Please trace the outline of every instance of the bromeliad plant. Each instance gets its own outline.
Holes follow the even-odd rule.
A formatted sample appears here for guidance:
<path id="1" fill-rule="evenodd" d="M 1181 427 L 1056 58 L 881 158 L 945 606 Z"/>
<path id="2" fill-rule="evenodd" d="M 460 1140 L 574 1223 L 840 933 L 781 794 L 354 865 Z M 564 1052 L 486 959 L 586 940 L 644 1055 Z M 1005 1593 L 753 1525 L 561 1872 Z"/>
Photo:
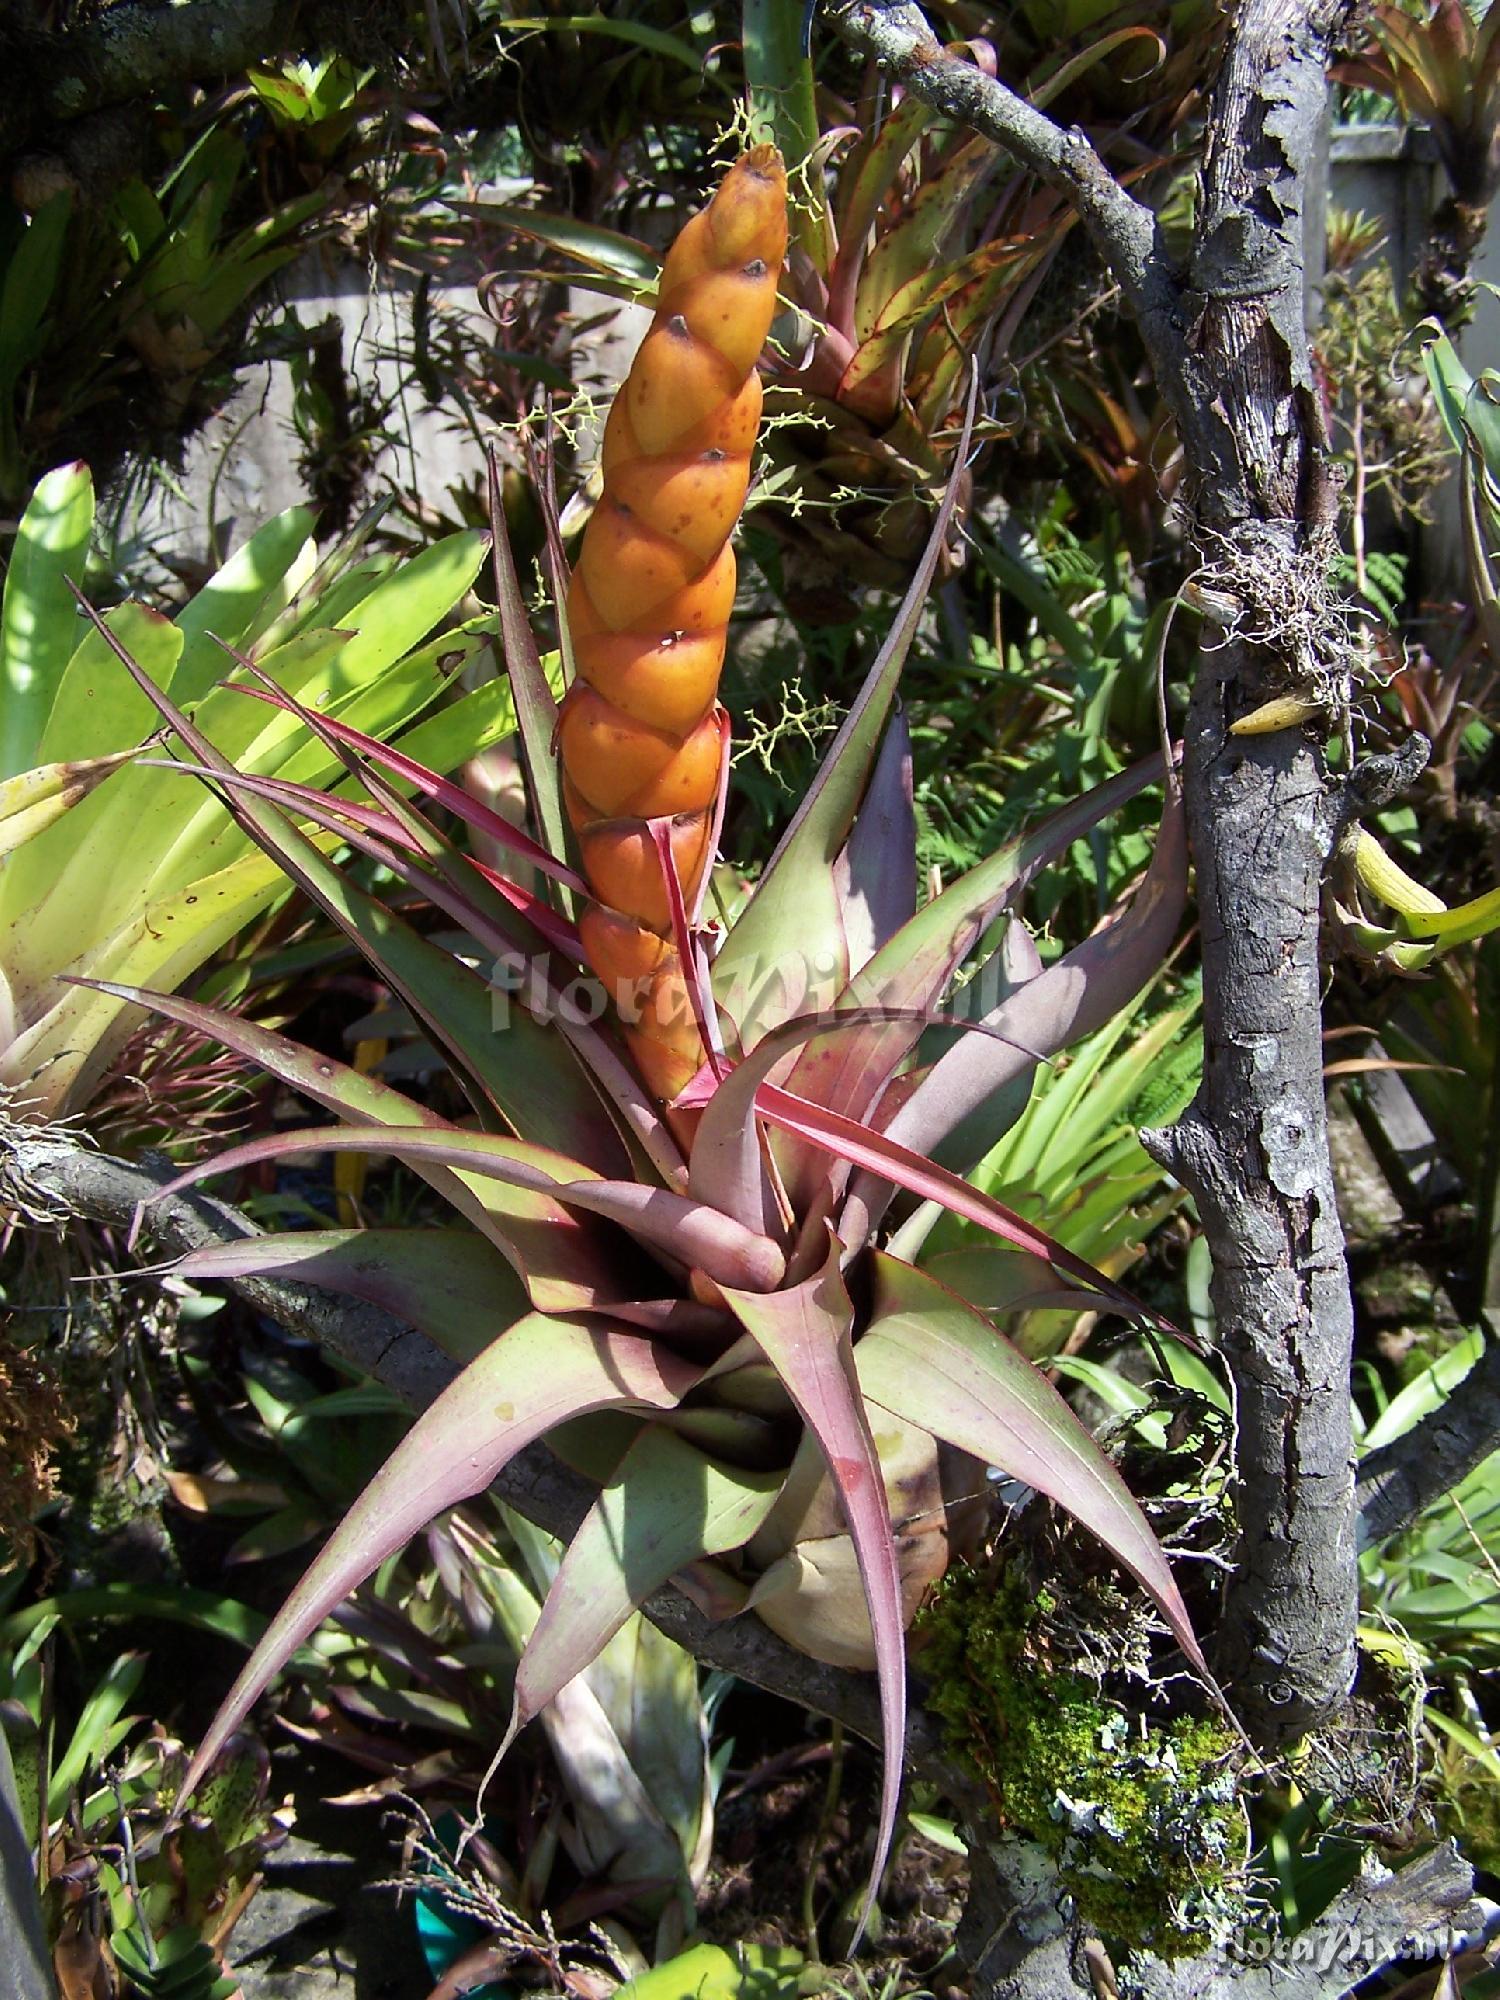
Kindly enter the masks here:
<path id="1" fill-rule="evenodd" d="M 107 199 L 88 198 L 61 161 L 32 160 L 0 195 L 0 493 L 10 506 L 22 500 L 38 466 L 82 450 L 102 468 L 133 434 L 165 456 L 216 407 L 236 366 L 236 345 L 247 316 L 274 276 L 326 227 L 337 183 L 299 192 L 241 228 L 233 220 L 254 171 L 246 147 L 228 128 L 216 124 L 190 144 L 155 187 L 134 175 Z"/>
<path id="2" fill-rule="evenodd" d="M 177 776 L 139 753 L 157 721 L 153 700 L 161 692 L 194 715 L 196 732 L 246 773 L 325 783 L 340 771 L 331 747 L 289 713 L 269 713 L 219 681 L 233 641 L 250 669 L 310 711 L 344 720 L 446 771 L 514 729 L 509 688 L 494 681 L 427 715 L 463 666 L 482 655 L 491 637 L 485 619 L 442 631 L 486 557 L 485 534 L 452 535 L 403 566 L 367 547 L 373 517 L 319 560 L 307 511 L 295 508 L 268 523 L 172 618 L 141 602 L 121 603 L 97 629 L 80 616 L 73 589 L 84 575 L 95 512 L 89 470 L 76 464 L 50 472 L 35 489 L 12 546 L 0 616 L 0 1086 L 22 1118 L 52 1119 L 85 1110 L 142 1017 L 117 997 L 61 982 L 64 974 L 178 987 L 283 893 L 285 876 L 213 797 L 194 797 Z M 150 697 L 121 677 L 110 644 L 129 647 Z"/>
<path id="3" fill-rule="evenodd" d="M 888 1854 L 900 1782 L 906 1696 L 904 1626 L 984 1515 L 985 1467 L 997 1465 L 1071 1511 L 1147 1589 L 1192 1665 L 1203 1662 L 1163 1552 L 1118 1474 L 1050 1384 L 963 1298 L 885 1247 L 892 1203 L 931 1199 L 1040 1259 L 1051 1302 L 1138 1311 L 1115 1284 L 963 1177 L 1021 1109 L 1038 1062 L 1107 1021 L 1160 964 L 1176 934 L 1186 881 L 1181 807 L 1170 789 L 1154 859 L 1131 905 L 1044 971 L 1014 908 L 1037 872 L 1157 772 L 1133 769 L 1009 843 L 918 910 L 908 746 L 894 696 L 955 501 L 952 486 L 917 577 L 824 764 L 760 881 L 728 928 L 699 922 L 725 779 L 725 724 L 715 700 L 733 574 L 727 539 L 743 493 L 784 226 L 780 156 L 760 147 L 741 161 L 669 254 L 656 316 L 609 426 L 604 497 L 590 524 L 570 596 L 577 679 L 559 709 L 548 691 L 503 537 L 496 562 L 507 661 L 540 841 L 340 718 L 306 718 L 366 786 L 366 801 L 238 772 L 169 694 L 152 693 L 186 758 L 213 773 L 241 824 L 364 949 L 450 1062 L 472 1103 L 474 1125 L 452 1123 L 382 1081 L 193 1001 L 131 992 L 171 1018 L 216 1036 L 345 1122 L 240 1145 L 174 1185 L 309 1145 L 402 1160 L 450 1202 L 464 1230 L 385 1242 L 377 1231 L 252 1238 L 192 1255 L 196 1277 L 279 1270 L 382 1301 L 465 1365 L 358 1500 L 258 1646 L 200 1751 L 199 1770 L 318 1620 L 427 1520 L 483 1488 L 517 1452 L 540 1437 L 598 1483 L 598 1497 L 563 1558 L 518 1670 L 512 1735 L 588 1663 L 648 1594 L 672 1578 L 714 1617 L 751 1612 L 812 1656 L 879 1672 L 886 1761 L 873 1881 Z M 468 933 L 491 979 L 380 902 L 327 852 L 324 834 L 377 861 Z M 391 780 L 399 779 L 545 877 L 546 897 L 465 855 Z M 571 818 L 583 870 L 561 857 Z M 965 1005 L 939 1017 L 960 971 Z"/>
<path id="4" fill-rule="evenodd" d="M 1435 212 L 1413 285 L 1420 308 L 1455 331 L 1472 316 L 1476 294 L 1471 268 L 1486 228 L 1489 206 L 1500 183 L 1500 7 L 1492 3 L 1480 14 L 1462 0 L 1434 0 L 1416 9 L 1385 0 L 1362 18 L 1368 44 L 1335 72 L 1342 82 L 1372 88 L 1395 100 L 1403 117 L 1432 131 L 1450 192 Z"/>

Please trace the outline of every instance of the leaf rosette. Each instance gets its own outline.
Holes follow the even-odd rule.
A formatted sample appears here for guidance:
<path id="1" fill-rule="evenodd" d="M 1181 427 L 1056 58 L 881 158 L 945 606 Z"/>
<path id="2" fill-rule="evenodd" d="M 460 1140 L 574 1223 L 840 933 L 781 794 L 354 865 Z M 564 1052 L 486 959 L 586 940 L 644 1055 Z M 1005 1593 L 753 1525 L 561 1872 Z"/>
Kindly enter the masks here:
<path id="1" fill-rule="evenodd" d="M 364 792 L 244 776 L 112 635 L 110 642 L 195 765 L 212 776 L 239 825 L 360 948 L 446 1061 L 469 1099 L 473 1122 L 455 1123 L 389 1084 L 196 1001 L 135 991 L 130 997 L 227 1044 L 342 1122 L 253 1140 L 180 1175 L 175 1187 L 309 1146 L 400 1160 L 450 1204 L 487 1259 L 406 1265 L 410 1241 L 369 1232 L 255 1238 L 193 1254 L 181 1268 L 196 1277 L 286 1271 L 387 1303 L 465 1365 L 364 1492 L 265 1634 L 201 1748 L 194 1779 L 281 1665 L 338 1601 L 437 1513 L 482 1490 L 516 1452 L 541 1437 L 591 1478 L 599 1495 L 560 1563 L 519 1670 L 511 1735 L 546 1706 L 652 1592 L 673 1579 L 712 1617 L 755 1615 L 816 1658 L 878 1672 L 886 1759 L 873 1884 L 890 1849 L 906 1728 L 905 1629 L 932 1586 L 986 1518 L 987 1467 L 1024 1482 L 1078 1517 L 1150 1595 L 1193 1668 L 1207 1672 L 1163 1551 L 1115 1468 L 1057 1391 L 978 1308 L 892 1248 L 901 1207 L 936 1203 L 1025 1254 L 1043 1302 L 1143 1314 L 1121 1287 L 964 1177 L 1024 1107 L 1038 1064 L 1101 1026 L 1156 973 L 1177 936 L 1187 879 L 1181 807 L 1171 782 L 1150 869 L 1127 907 L 1045 969 L 1016 912 L 1029 883 L 1104 815 L 1162 777 L 1153 761 L 1032 827 L 918 908 L 909 741 L 894 698 L 958 498 L 951 481 L 917 574 L 822 767 L 754 890 L 727 929 L 699 921 L 720 820 L 727 728 L 714 704 L 726 606 L 714 574 L 742 491 L 746 391 L 771 313 L 785 227 L 780 160 L 766 147 L 748 156 L 670 254 L 660 304 L 606 444 L 605 493 L 573 578 L 575 684 L 555 703 L 497 519 L 499 620 L 537 828 L 574 827 L 576 863 L 340 716 L 315 715 L 268 681 L 240 692 L 302 718 Z M 461 954 L 370 894 L 339 854 L 371 859 L 468 936 Z M 471 857 L 431 816 L 436 806 L 513 860 L 514 874 Z M 682 685 L 662 633 L 686 635 Z M 591 965 L 604 1006 L 577 1004 Z M 635 1011 L 621 959 L 639 961 Z"/>

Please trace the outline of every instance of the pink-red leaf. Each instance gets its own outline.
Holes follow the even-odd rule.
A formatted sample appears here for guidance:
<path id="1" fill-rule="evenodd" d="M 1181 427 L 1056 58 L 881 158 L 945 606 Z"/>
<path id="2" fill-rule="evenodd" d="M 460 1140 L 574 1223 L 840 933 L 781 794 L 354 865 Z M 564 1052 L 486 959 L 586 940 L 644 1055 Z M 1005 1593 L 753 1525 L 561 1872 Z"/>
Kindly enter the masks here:
<path id="1" fill-rule="evenodd" d="M 201 1282 L 274 1274 L 374 1303 L 428 1335 L 443 1351 L 462 1364 L 472 1360 L 493 1339 L 496 1325 L 508 1325 L 527 1312 L 529 1302 L 518 1278 L 502 1254 L 475 1231 L 431 1228 L 307 1230 L 254 1236 L 207 1245 L 186 1255 L 173 1268 L 176 1275 Z"/>
<path id="2" fill-rule="evenodd" d="M 513 852 L 520 860 L 578 892 L 585 893 L 585 884 L 575 871 L 507 819 L 456 784 L 394 748 L 336 718 L 320 714 L 317 720 L 330 737 L 362 753 L 478 831 Z M 273 686 L 237 687 L 237 691 L 292 712 L 302 713 L 301 707 Z"/>
<path id="3" fill-rule="evenodd" d="M 1047 1056 L 1093 1032 L 1114 1016 L 1162 966 L 1176 940 L 1186 899 L 1187 847 L 1183 806 L 1175 785 L 1169 785 L 1160 830 L 1147 874 L 1131 904 L 1053 965 L 1017 989 L 985 1021 L 1005 1037 L 1000 1043 L 966 1036 L 938 1060 L 886 1128 L 889 1138 L 920 1154 L 934 1154 L 947 1136 L 1027 1066 L 1019 1050 L 1036 1050 Z"/>
<path id="4" fill-rule="evenodd" d="M 889 1184 L 936 1202 L 1098 1290 L 1101 1305 L 1175 1332 L 1171 1325 L 1106 1276 L 1005 1205 L 971 1187 L 967 1182 L 870 1128 L 809 1104 L 774 1085 L 762 1084 L 756 1098 L 757 1112 L 775 1125 L 827 1148 Z M 868 1232 L 861 1220 L 856 1230 L 861 1242 Z"/>
<path id="5" fill-rule="evenodd" d="M 767 1238 L 702 1203 L 641 1183 L 578 1177 L 578 1164 L 518 1140 L 453 1128 L 369 1126 L 299 1128 L 254 1139 L 186 1169 L 149 1199 L 158 1202 L 220 1172 L 235 1171 L 297 1151 L 322 1150 L 431 1161 L 532 1193 L 616 1223 L 675 1262 L 700 1268 L 717 1283 L 766 1291 L 780 1281 L 786 1267 L 780 1249 Z"/>
<path id="6" fill-rule="evenodd" d="M 311 1568 L 275 1616 L 216 1716 L 184 1779 L 180 1797 L 185 1800 L 271 1678 L 336 1605 L 438 1513 L 483 1491 L 512 1457 L 559 1422 L 601 1408 L 660 1409 L 672 1407 L 696 1380 L 697 1371 L 638 1336 L 534 1313 L 507 1330 L 434 1401 L 358 1499 Z"/>
<path id="7" fill-rule="evenodd" d="M 466 1082 L 471 1079 L 476 1108 L 483 1116 L 492 1101 L 517 1129 L 558 1134 L 566 1148 L 592 1164 L 623 1163 L 625 1151 L 586 1074 L 562 1049 L 558 1038 L 523 1008 L 512 1009 L 504 1050 L 497 1036 L 493 995 L 469 968 L 416 933 L 345 876 L 276 809 L 225 783 L 230 815 L 366 953 L 399 995 L 427 1024 Z M 79 591 L 79 603 L 121 664 L 200 762 L 230 782 L 239 775 L 200 730 L 145 674 Z M 586 1064 L 597 1046 L 602 1060 L 592 1065 L 628 1121 L 631 1090 L 621 1064 L 595 1029 L 559 1024 L 559 1031 Z M 653 1158 L 676 1151 L 637 1084 L 632 1130 L 654 1125 L 662 1136 Z M 535 933 L 529 933 L 519 958 L 506 963 L 528 962 Z M 606 1075 L 611 1059 L 619 1076 Z"/>
<path id="8" fill-rule="evenodd" d="M 763 1296 L 725 1291 L 731 1308 L 771 1363 L 823 1453 L 846 1514 L 867 1603 L 875 1647 L 883 1727 L 884 1768 L 875 1854 L 850 1956 L 867 1924 L 889 1852 L 897 1814 L 904 1756 L 906 1685 L 903 1609 L 896 1550 L 882 1471 L 855 1375 L 852 1340 L 853 1309 L 839 1269 L 836 1242 L 821 1273 L 799 1285 Z"/>
<path id="9" fill-rule="evenodd" d="M 468 1185 L 452 1167 L 434 1159 L 414 1158 L 413 1169 L 505 1254 L 525 1283 L 534 1303 L 550 1311 L 573 1311 L 611 1302 L 622 1288 L 612 1270 L 603 1231 L 573 1215 L 548 1194 L 514 1191 L 491 1181 L 481 1192 Z M 235 1015 L 176 996 L 102 982 L 80 982 L 131 1000 L 216 1040 L 346 1121 L 389 1132 L 398 1128 L 420 1128 L 442 1133 L 453 1129 L 439 1116 L 386 1083 Z M 527 1148 L 525 1157 L 552 1170 L 555 1178 L 571 1178 L 581 1172 L 576 1162 L 542 1148 Z M 333 1128 L 320 1129 L 320 1143 L 326 1144 Z"/>
<path id="10" fill-rule="evenodd" d="M 1160 775 L 1153 761 L 1144 761 L 1055 812 L 1026 833 L 1010 841 L 908 919 L 849 984 L 839 1000 L 839 1010 L 870 1009 L 870 1025 L 860 1033 L 818 1036 L 803 1050 L 785 1082 L 796 1095 L 852 1117 L 870 1120 L 897 1070 L 915 1047 L 921 1028 L 920 1010 L 938 1007 L 955 971 L 1002 909 L 1014 904 L 1039 873 L 1083 834 Z M 992 1018 L 990 1023 L 1014 1040 L 968 1059 L 973 1067 L 1024 1070 L 1035 1052 L 1050 1053 L 1059 1043 Z M 801 1156 L 790 1164 L 790 1188 L 795 1206 L 811 1200 L 817 1171 L 827 1163 Z"/>

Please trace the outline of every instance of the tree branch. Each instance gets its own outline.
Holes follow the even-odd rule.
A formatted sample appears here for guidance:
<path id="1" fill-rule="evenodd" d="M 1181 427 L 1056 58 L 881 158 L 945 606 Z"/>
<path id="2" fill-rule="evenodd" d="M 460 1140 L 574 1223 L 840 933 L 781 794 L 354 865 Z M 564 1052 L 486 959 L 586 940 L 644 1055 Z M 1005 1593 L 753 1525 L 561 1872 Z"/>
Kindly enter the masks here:
<path id="1" fill-rule="evenodd" d="M 1218 1640 L 1218 1663 L 1251 1729 L 1268 1742 L 1302 1734 L 1345 1696 L 1353 1673 L 1356 1595 L 1350 1390 L 1352 1308 L 1328 1148 L 1321 1073 L 1319 911 L 1322 878 L 1336 834 L 1339 799 L 1311 734 L 1232 738 L 1230 724 L 1273 691 L 1347 686 L 1347 647 L 1329 583 L 1337 505 L 1305 332 L 1303 213 L 1308 171 L 1326 103 L 1326 58 L 1347 0 L 1246 0 L 1234 11 L 1207 123 L 1202 187 L 1187 272 L 1172 267 L 1149 211 L 1116 184 L 1092 148 L 938 45 L 918 8 L 895 0 L 854 0 L 828 16 L 836 30 L 888 67 L 926 104 L 976 127 L 1072 197 L 1133 310 L 1184 450 L 1189 528 L 1215 601 L 1230 607 L 1206 633 L 1185 736 L 1184 786 L 1198 883 L 1204 980 L 1205 1074 L 1197 1100 L 1178 1128 L 1149 1137 L 1150 1150 L 1195 1192 L 1212 1253 L 1221 1339 L 1237 1390 L 1240 1551 Z"/>
<path id="2" fill-rule="evenodd" d="M 939 45 L 920 9 L 906 0 L 829 0 L 825 8 L 830 25 L 855 48 L 870 56 L 929 106 L 983 134 L 1073 201 L 1101 256 L 1137 318 L 1159 386 L 1205 485 L 1233 490 L 1236 446 L 1231 429 L 1217 407 L 1191 342 L 1196 301 L 1163 241 L 1154 212 L 1120 185 L 1081 130 L 1063 128 L 997 80 Z"/>
<path id="3" fill-rule="evenodd" d="M 1500 1447 L 1500 1341 L 1487 1325 L 1486 1344 L 1474 1366 L 1444 1402 L 1402 1436 L 1369 1454 L 1360 1465 L 1356 1488 L 1359 1506 L 1359 1540 L 1361 1548 L 1379 1545 L 1407 1529 L 1423 1511 L 1453 1489 Z"/>
<path id="4" fill-rule="evenodd" d="M 936 39 L 920 8 L 903 0 L 836 0 L 825 9 L 830 23 L 843 38 L 874 59 L 930 107 L 994 140 L 1047 182 L 1070 195 L 1137 311 L 1148 301 L 1151 288 L 1171 269 L 1158 244 L 1155 215 L 1120 185 L 1081 131 L 1065 129 L 969 61 L 950 55 Z"/>
<path id="5" fill-rule="evenodd" d="M 159 1158 L 133 1165 L 92 1150 L 73 1132 L 0 1120 L 0 1211 L 8 1207 L 33 1226 L 56 1228 L 76 1219 L 128 1231 L 139 1205 L 174 1177 L 177 1169 Z M 875 1678 L 832 1668 L 794 1650 L 753 1617 L 712 1622 L 676 1590 L 663 1589 L 642 1606 L 655 1624 L 699 1659 L 840 1723 L 876 1745 L 882 1740 Z M 230 1280 L 230 1289 L 293 1333 L 309 1338 L 378 1379 L 418 1411 L 432 1402 L 459 1370 L 422 1334 L 376 1306 L 345 1300 L 307 1285 L 262 1276 Z M 490 1490 L 548 1533 L 564 1538 L 573 1535 L 595 1497 L 595 1489 L 538 1442 L 516 1456 L 494 1481 Z M 234 1241 L 261 1233 L 237 1208 L 200 1193 L 188 1191 L 145 1209 L 140 1237 L 154 1253 L 175 1257 L 212 1243 Z M 941 1778 L 945 1769 L 940 1730 L 916 1707 L 908 1722 L 907 1753 L 912 1765 Z"/>
<path id="6" fill-rule="evenodd" d="M 129 3 L 108 8 L 66 33 L 17 32 L 14 28 L 0 29 L 0 42 L 13 82 L 0 107 L 0 159 L 53 132 L 55 127 L 96 111 L 151 96 L 173 85 L 194 81 L 223 81 L 254 63 L 271 59 L 290 43 L 298 17 L 297 0 L 192 0 L 170 7 Z"/>
<path id="7" fill-rule="evenodd" d="M 1404 1955 L 1420 1955 L 1429 1962 L 1482 1943 L 1493 1936 L 1500 1909 L 1473 1893 L 1472 1870 L 1450 1840 L 1394 1873 L 1371 1859 L 1361 1877 L 1295 1939 L 1242 1935 L 1201 1956 L 1165 1962 L 1146 1954 L 1131 1960 L 1132 1990 L 1149 1994 L 1152 2000 L 1333 2000 Z M 1012 1918 L 1003 1886 L 997 1903 L 984 1901 L 999 1879 L 987 1857 L 976 1857 L 978 1887 L 964 1918 L 981 1913 L 991 1941 L 989 1950 L 976 1955 L 975 2000 L 1063 2000 L 1069 1992 L 1113 1992 L 1114 1979 L 1096 1984 L 1089 1971 L 1102 1962 L 1076 1933 L 1061 1931 L 1036 1942 Z"/>

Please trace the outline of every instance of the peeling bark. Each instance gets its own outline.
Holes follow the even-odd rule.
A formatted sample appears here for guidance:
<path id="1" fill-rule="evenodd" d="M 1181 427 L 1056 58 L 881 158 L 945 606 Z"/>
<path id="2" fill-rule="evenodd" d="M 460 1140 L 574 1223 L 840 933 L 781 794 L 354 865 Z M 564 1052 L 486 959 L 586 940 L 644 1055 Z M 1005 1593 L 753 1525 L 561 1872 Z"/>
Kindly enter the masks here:
<path id="1" fill-rule="evenodd" d="M 1273 692 L 1311 689 L 1346 696 L 1346 649 L 1329 582 L 1337 502 L 1305 336 L 1303 201 L 1323 111 L 1330 41 L 1343 14 L 1299 0 L 1247 0 L 1232 28 L 1208 120 L 1200 215 L 1187 283 L 1198 306 L 1191 340 L 1235 443 L 1236 477 L 1223 486 L 1203 478 L 1187 429 L 1194 539 L 1225 622 L 1201 655 L 1185 741 L 1184 781 L 1198 882 L 1205 997 L 1205 1075 L 1193 1108 L 1151 1148 L 1195 1193 L 1213 1254 L 1219 1333 L 1237 1390 L 1239 1562 L 1227 1594 L 1216 1659 L 1250 1729 L 1264 1741 L 1288 1740 L 1322 1719 L 1349 1689 L 1355 1662 L 1356 1588 L 1350 1386 L 1352 1307 L 1327 1139 L 1322 1072 L 1319 913 L 1322 878 L 1338 832 L 1341 801 L 1314 738 L 1297 730 L 1235 739 L 1229 725 Z"/>

